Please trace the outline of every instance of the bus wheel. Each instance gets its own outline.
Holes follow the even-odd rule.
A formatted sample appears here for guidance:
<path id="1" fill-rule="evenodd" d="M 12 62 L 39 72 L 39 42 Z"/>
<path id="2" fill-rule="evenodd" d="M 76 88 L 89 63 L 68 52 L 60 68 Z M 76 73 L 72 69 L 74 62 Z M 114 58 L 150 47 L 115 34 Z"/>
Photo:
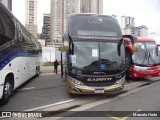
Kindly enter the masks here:
<path id="1" fill-rule="evenodd" d="M 37 66 L 36 68 L 36 72 L 35 77 L 38 77 L 40 73 L 40 66 Z"/>
<path id="2" fill-rule="evenodd" d="M 11 95 L 12 95 L 13 87 L 11 83 L 8 79 L 7 77 L 4 84 L 4 85 L 2 98 L 0 100 L 0 104 L 2 105 L 7 104 Z"/>

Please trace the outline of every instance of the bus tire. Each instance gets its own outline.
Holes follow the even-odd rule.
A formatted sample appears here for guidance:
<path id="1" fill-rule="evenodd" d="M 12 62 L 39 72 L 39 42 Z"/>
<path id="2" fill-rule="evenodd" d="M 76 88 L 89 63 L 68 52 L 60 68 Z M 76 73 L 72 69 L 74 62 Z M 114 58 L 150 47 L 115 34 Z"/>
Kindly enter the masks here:
<path id="1" fill-rule="evenodd" d="M 40 66 L 37 66 L 36 68 L 36 72 L 35 77 L 38 77 L 40 73 Z"/>
<path id="2" fill-rule="evenodd" d="M 3 105 L 7 104 L 13 92 L 13 86 L 9 79 L 9 77 L 6 77 L 4 85 L 2 98 L 0 100 L 0 104 Z"/>

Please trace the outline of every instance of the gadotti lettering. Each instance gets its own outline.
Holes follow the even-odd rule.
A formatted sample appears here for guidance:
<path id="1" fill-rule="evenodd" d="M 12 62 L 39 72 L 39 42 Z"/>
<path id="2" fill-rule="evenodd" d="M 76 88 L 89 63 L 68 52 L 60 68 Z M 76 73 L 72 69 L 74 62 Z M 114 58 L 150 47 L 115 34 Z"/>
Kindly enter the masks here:
<path id="1" fill-rule="evenodd" d="M 113 79 L 111 78 L 89 78 L 86 80 L 90 82 L 91 81 L 111 81 Z"/>

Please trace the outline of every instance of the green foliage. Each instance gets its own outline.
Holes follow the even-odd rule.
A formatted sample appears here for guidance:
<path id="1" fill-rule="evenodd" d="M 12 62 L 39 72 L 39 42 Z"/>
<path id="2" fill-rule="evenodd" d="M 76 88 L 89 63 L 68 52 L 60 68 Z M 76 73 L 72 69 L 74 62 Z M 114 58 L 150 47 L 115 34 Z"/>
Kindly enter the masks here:
<path id="1" fill-rule="evenodd" d="M 43 66 L 53 66 L 53 62 L 46 62 L 41 65 Z"/>
<path id="2" fill-rule="evenodd" d="M 60 47 L 59 47 L 58 51 L 59 49 L 59 51 L 64 52 L 64 50 L 62 46 Z"/>

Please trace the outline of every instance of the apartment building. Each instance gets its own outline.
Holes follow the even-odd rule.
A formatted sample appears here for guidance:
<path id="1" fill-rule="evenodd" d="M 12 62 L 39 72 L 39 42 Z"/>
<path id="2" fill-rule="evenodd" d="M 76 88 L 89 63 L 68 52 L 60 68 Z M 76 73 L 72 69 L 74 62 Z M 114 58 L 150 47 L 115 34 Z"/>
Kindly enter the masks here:
<path id="1" fill-rule="evenodd" d="M 67 24 L 68 18 L 71 14 L 78 13 L 92 13 L 103 14 L 103 0 L 51 0 L 51 41 L 55 44 L 53 45 L 57 46 L 57 47 L 62 45 L 62 38 L 63 34 L 66 30 L 67 28 Z"/>
<path id="2" fill-rule="evenodd" d="M 103 0 L 80 0 L 80 9 L 81 13 L 90 13 L 103 14 Z"/>
<path id="3" fill-rule="evenodd" d="M 26 0 L 25 7 L 26 5 L 25 10 L 25 26 L 32 35 L 36 38 L 38 38 L 37 29 L 37 0 Z"/>
<path id="4" fill-rule="evenodd" d="M 121 25 L 122 33 L 125 35 L 129 34 L 141 37 L 148 37 L 148 30 L 147 26 L 144 25 L 138 26 L 136 28 L 135 23 L 135 18 L 128 16 L 122 16 L 121 19 Z"/>
<path id="5" fill-rule="evenodd" d="M 12 0 L 0 0 L 0 3 L 1 1 L 3 5 L 4 4 L 11 12 L 12 10 Z"/>
<path id="6" fill-rule="evenodd" d="M 50 25 L 51 27 L 50 22 L 51 24 L 50 20 L 51 20 L 50 14 L 43 14 L 43 21 L 42 34 L 42 39 L 44 39 L 46 43 L 48 42 L 52 42 L 50 40 Z"/>

